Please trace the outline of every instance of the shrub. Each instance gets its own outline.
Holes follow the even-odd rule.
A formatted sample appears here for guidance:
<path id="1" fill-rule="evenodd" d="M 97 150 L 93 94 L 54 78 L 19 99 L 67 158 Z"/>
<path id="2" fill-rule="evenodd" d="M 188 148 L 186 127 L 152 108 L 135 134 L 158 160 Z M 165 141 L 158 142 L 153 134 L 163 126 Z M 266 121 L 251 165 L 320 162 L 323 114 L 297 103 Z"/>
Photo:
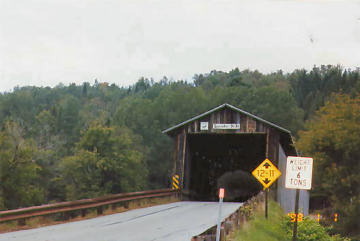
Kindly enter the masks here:
<path id="1" fill-rule="evenodd" d="M 316 221 L 309 218 L 310 217 L 305 217 L 302 222 L 298 222 L 298 235 L 297 240 L 300 241 L 349 241 L 351 240 L 347 238 L 343 238 L 339 235 L 331 236 L 327 233 L 326 228 L 322 226 L 317 222 Z M 293 233 L 293 225 L 287 217 L 286 220 L 283 224 L 287 230 L 287 240 L 291 240 Z"/>

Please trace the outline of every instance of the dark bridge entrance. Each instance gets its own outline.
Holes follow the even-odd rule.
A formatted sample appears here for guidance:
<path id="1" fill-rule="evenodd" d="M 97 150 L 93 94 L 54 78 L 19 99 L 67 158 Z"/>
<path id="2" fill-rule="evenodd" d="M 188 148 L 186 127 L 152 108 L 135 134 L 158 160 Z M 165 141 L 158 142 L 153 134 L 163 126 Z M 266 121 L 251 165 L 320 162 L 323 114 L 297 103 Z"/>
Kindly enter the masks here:
<path id="1" fill-rule="evenodd" d="M 183 199 L 198 200 L 207 201 L 212 200 L 216 200 L 218 187 L 226 187 L 226 197 L 227 201 L 243 201 L 256 194 L 262 189 L 260 185 L 251 175 L 251 171 L 257 167 L 265 158 L 269 158 L 275 165 L 278 165 L 279 159 L 279 152 L 282 151 L 289 155 L 296 155 L 295 149 L 292 145 L 292 139 L 289 131 L 235 107 L 228 104 L 224 104 L 218 107 L 175 126 L 164 131 L 174 139 L 174 168 L 173 173 L 179 175 L 181 180 L 182 194 Z"/>
<path id="2" fill-rule="evenodd" d="M 225 187 L 227 194 L 227 198 L 234 201 L 244 201 L 261 190 L 261 186 L 258 183 L 250 174 L 253 169 L 255 169 L 259 161 L 265 159 L 266 145 L 266 135 L 262 134 L 189 134 L 188 138 L 190 157 L 186 167 L 190 172 L 185 174 L 184 179 L 189 179 L 188 187 L 189 193 L 189 198 L 193 200 L 215 200 L 217 196 L 217 191 L 220 186 Z"/>

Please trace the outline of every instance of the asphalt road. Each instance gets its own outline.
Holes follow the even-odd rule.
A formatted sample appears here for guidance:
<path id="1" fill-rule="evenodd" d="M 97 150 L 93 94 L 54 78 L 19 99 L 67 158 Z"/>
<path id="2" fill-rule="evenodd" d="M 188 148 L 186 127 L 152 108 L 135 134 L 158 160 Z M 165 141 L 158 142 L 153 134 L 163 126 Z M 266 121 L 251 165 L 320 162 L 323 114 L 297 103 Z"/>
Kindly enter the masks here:
<path id="1" fill-rule="evenodd" d="M 161 205 L 147 208 L 139 209 L 117 214 L 104 216 L 87 220 L 80 221 L 15 232 L 0 234 L 0 241 L 189 241 L 192 236 L 199 234 L 216 224 L 218 212 L 218 203 L 210 202 L 176 202 L 176 203 Z M 241 203 L 224 203 L 222 211 L 223 218 L 228 216 L 242 205 Z"/>

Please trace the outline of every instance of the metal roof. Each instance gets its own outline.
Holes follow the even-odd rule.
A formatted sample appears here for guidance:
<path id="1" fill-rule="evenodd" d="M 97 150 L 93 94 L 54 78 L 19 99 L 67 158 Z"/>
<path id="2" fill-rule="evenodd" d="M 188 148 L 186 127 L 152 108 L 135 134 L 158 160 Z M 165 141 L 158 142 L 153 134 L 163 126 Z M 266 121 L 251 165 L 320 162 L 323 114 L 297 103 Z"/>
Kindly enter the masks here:
<path id="1" fill-rule="evenodd" d="M 233 106 L 229 104 L 226 103 L 219 106 L 204 113 L 194 117 L 177 125 L 174 126 L 163 131 L 161 132 L 163 133 L 167 133 L 172 131 L 189 123 L 196 120 L 201 118 L 205 116 L 223 108 L 227 107 L 233 110 L 241 113 L 251 117 L 270 126 L 275 128 L 290 135 L 291 135 L 291 132 L 290 131 L 275 124 L 265 120 L 250 113 Z"/>

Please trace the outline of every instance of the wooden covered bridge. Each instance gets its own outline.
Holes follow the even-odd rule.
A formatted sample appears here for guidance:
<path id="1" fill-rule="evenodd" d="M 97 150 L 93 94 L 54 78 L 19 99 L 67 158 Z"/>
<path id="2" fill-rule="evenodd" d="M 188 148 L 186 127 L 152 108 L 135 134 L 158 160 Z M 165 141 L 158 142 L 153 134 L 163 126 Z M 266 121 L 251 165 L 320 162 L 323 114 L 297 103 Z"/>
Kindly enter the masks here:
<path id="1" fill-rule="evenodd" d="M 174 139 L 174 166 L 173 173 L 179 175 L 183 198 L 189 200 L 215 200 L 218 187 L 226 187 L 228 201 L 243 201 L 256 194 L 262 189 L 258 182 L 251 176 L 251 172 L 266 158 L 270 159 L 279 168 L 281 172 L 285 174 L 286 156 L 297 156 L 290 131 L 245 111 L 228 104 L 224 104 L 163 131 Z M 295 192 L 284 188 L 284 175 L 282 175 L 272 188 L 277 199 L 286 211 L 291 211 L 294 206 Z M 301 192 L 300 197 L 300 206 L 307 215 L 309 196 L 307 192 Z"/>

